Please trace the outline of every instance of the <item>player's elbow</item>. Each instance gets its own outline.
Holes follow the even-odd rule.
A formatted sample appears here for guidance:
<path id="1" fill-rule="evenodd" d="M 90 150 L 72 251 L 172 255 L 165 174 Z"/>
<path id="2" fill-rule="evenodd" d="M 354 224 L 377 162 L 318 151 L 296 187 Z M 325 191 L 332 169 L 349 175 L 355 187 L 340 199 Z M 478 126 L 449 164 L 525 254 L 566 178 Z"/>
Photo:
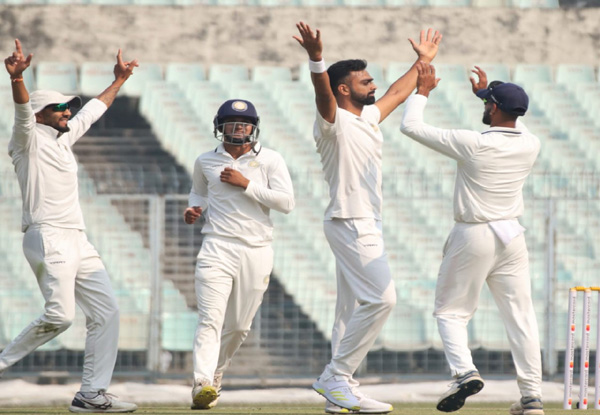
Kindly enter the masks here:
<path id="1" fill-rule="evenodd" d="M 283 204 L 281 211 L 281 212 L 285 214 L 289 214 L 295 207 L 295 201 L 294 197 L 290 197 L 285 204 Z"/>

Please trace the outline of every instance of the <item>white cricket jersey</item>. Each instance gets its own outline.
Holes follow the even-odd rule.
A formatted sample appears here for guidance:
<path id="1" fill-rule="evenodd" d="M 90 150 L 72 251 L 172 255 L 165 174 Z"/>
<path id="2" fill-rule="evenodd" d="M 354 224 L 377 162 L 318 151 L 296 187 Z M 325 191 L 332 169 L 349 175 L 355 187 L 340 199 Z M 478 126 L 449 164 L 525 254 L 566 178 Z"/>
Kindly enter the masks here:
<path id="1" fill-rule="evenodd" d="M 281 155 L 274 151 L 263 147 L 257 142 L 254 149 L 235 159 L 227 152 L 222 144 L 212 151 L 201 154 L 195 162 L 192 187 L 189 197 L 189 205 L 202 207 L 205 223 L 202 229 L 203 234 L 237 239 L 251 246 L 268 246 L 272 240 L 273 224 L 270 218 L 270 208 L 287 214 L 293 209 L 295 202 L 292 182 L 286 165 Z M 227 167 L 240 171 L 250 182 L 246 189 L 220 181 L 220 174 Z"/>
<path id="2" fill-rule="evenodd" d="M 418 94 L 410 97 L 406 104 L 403 116 L 401 131 L 414 140 L 457 161 L 457 172 L 454 195 L 454 217 L 457 222 L 476 223 L 515 219 L 523 214 L 523 203 L 522 190 L 525 180 L 529 174 L 540 150 L 540 140 L 528 131 L 522 123 L 517 122 L 517 128 L 493 127 L 481 133 L 469 130 L 451 130 L 432 127 L 423 122 L 423 112 L 427 102 L 427 97 Z"/>
<path id="3" fill-rule="evenodd" d="M 99 99 L 91 99 L 68 123 L 70 131 L 66 133 L 61 133 L 49 126 L 37 123 L 30 102 L 23 104 L 15 104 L 15 123 L 8 150 L 13 162 L 21 190 L 23 205 L 22 227 L 23 233 L 31 224 L 46 224 L 63 228 L 85 229 L 78 195 L 77 162 L 70 147 L 103 115 L 108 107 Z"/>
<path id="4" fill-rule="evenodd" d="M 334 123 L 330 123 L 323 119 L 318 110 L 314 130 L 314 136 L 318 152 L 321 156 L 321 160 L 325 178 L 329 186 L 330 202 L 325 213 L 325 219 L 329 220 L 333 218 L 373 218 L 381 221 L 382 199 L 382 158 L 383 136 L 378 126 L 381 115 L 377 105 L 366 105 L 359 116 L 341 108 L 337 107 Z"/>

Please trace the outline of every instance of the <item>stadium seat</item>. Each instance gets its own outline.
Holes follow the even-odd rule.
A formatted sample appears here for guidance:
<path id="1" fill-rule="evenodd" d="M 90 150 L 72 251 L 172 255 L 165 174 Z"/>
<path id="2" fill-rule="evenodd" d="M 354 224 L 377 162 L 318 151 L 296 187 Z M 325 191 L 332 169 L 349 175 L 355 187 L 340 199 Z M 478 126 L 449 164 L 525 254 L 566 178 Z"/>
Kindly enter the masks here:
<path id="1" fill-rule="evenodd" d="M 256 0 L 258 6 L 270 7 L 291 6 L 295 6 L 299 5 L 299 0 Z"/>
<path id="2" fill-rule="evenodd" d="M 436 77 L 441 78 L 443 83 L 455 82 L 462 83 L 468 82 L 469 73 L 463 64 L 448 64 L 440 63 L 436 64 L 434 63 L 436 70 Z"/>
<path id="3" fill-rule="evenodd" d="M 344 6 L 363 7 L 379 7 L 384 5 L 384 0 L 342 0 Z"/>
<path id="4" fill-rule="evenodd" d="M 249 75 L 247 67 L 241 65 L 227 64 L 212 64 L 209 69 L 208 79 L 212 82 L 218 82 L 216 83 L 226 84 L 232 81 L 245 80 L 249 80 Z"/>
<path id="5" fill-rule="evenodd" d="M 559 64 L 556 68 L 556 83 L 564 85 L 569 89 L 574 90 L 578 84 L 592 84 L 596 80 L 593 66 L 589 65 L 565 64 Z"/>
<path id="6" fill-rule="evenodd" d="M 270 88 L 274 82 L 281 81 L 291 81 L 292 79 L 290 69 L 286 67 L 270 66 L 256 66 L 252 68 L 252 73 L 251 75 L 252 81 L 263 84 L 265 84 Z"/>
<path id="7" fill-rule="evenodd" d="M 108 87 L 114 80 L 114 63 L 106 62 L 85 62 L 81 64 L 80 73 L 80 93 L 84 96 L 96 96 Z"/>
<path id="8" fill-rule="evenodd" d="M 559 0 L 512 0 L 510 5 L 514 7 L 521 8 L 559 8 Z"/>
<path id="9" fill-rule="evenodd" d="M 333 7 L 342 5 L 342 0 L 300 0 L 300 5 L 303 6 L 311 6 L 326 7 Z"/>
<path id="10" fill-rule="evenodd" d="M 51 90 L 55 90 L 64 94 L 78 94 L 77 68 L 74 63 L 66 62 L 51 62 L 43 61 L 38 63 L 36 70 L 37 89 Z"/>
<path id="11" fill-rule="evenodd" d="M 439 7 L 466 7 L 470 6 L 471 1 L 469 0 L 428 0 L 428 6 Z"/>
<path id="12" fill-rule="evenodd" d="M 538 83 L 553 83 L 552 70 L 549 65 L 541 64 L 516 64 L 513 75 L 513 82 L 528 90 Z"/>
<path id="13" fill-rule="evenodd" d="M 132 0 L 132 3 L 137 5 L 158 6 L 170 6 L 175 4 L 175 0 Z"/>
<path id="14" fill-rule="evenodd" d="M 182 91 L 186 91 L 192 82 L 205 80 L 206 78 L 204 67 L 200 64 L 194 63 L 177 63 L 173 62 L 166 65 L 165 81 L 177 84 Z"/>
<path id="15" fill-rule="evenodd" d="M 427 4 L 427 0 L 385 0 L 385 5 L 388 6 L 394 6 L 392 7 L 401 6 L 426 6 Z"/>
<path id="16" fill-rule="evenodd" d="M 124 95 L 132 97 L 140 97 L 144 89 L 145 84 L 150 81 L 159 81 L 163 79 L 162 74 L 162 69 L 160 64 L 152 63 L 142 63 L 140 66 L 134 69 L 134 73 L 123 85 L 120 92 Z"/>
<path id="17" fill-rule="evenodd" d="M 386 80 L 391 86 L 394 82 L 401 77 L 412 67 L 413 63 L 405 62 L 390 62 L 387 69 L 387 73 Z"/>
<path id="18" fill-rule="evenodd" d="M 477 66 L 484 70 L 486 73 L 488 81 L 489 82 L 496 80 L 499 80 L 505 82 L 511 82 L 510 69 L 507 64 L 497 63 L 477 63 L 472 66 Z M 474 77 L 477 81 L 477 76 L 473 72 L 469 71 L 469 77 Z"/>

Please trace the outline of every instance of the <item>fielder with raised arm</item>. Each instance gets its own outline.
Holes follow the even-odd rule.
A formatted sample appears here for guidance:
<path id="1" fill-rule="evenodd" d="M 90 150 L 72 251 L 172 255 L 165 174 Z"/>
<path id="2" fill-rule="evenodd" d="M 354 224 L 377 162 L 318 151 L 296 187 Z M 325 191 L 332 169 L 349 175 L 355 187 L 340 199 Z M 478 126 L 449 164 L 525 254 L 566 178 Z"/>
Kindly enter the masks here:
<path id="1" fill-rule="evenodd" d="M 454 196 L 454 218 L 456 223 L 446 242 L 437 282 L 434 314 L 454 380 L 450 388 L 439 400 L 436 409 L 446 412 L 456 411 L 464 405 L 466 398 L 480 391 L 485 385 L 474 364 L 468 345 L 467 325 L 476 310 L 483 284 L 487 283 L 497 305 L 506 329 L 516 370 L 521 399 L 509 408 L 512 415 L 544 415 L 541 397 L 541 358 L 538 327 L 532 301 L 528 256 L 523 229 L 517 218 L 524 213 L 522 189 L 540 150 L 540 141 L 517 119 L 528 110 L 528 96 L 522 88 L 514 84 L 495 81 L 488 86 L 485 72 L 478 67 L 474 70 L 480 80 L 471 79 L 473 92 L 484 101 L 483 123 L 491 126 L 487 131 L 447 130 L 433 127 L 423 122 L 423 113 L 430 93 L 437 85 L 434 66 L 423 62 L 418 65 L 417 93 L 407 101 L 401 128 L 402 132 L 416 141 L 457 161 L 457 171 Z"/>
<path id="2" fill-rule="evenodd" d="M 325 178 L 329 185 L 330 202 L 325 213 L 324 231 L 336 261 L 337 295 L 335 320 L 332 335 L 332 359 L 312 387 L 327 399 L 325 411 L 331 413 L 346 413 L 351 410 L 361 413 L 386 413 L 393 410 L 392 405 L 369 398 L 362 394 L 353 375 L 374 343 L 396 302 L 396 295 L 382 236 L 381 212 L 382 206 L 382 155 L 383 137 L 378 125 L 407 98 L 416 86 L 417 71 L 414 65 L 407 73 L 397 80 L 379 100 L 375 99 L 376 86 L 366 68 L 365 60 L 346 60 L 335 63 L 326 70 L 320 31 L 313 32 L 307 24 L 300 22 L 296 25 L 301 36 L 293 36 L 307 52 L 315 94 L 317 110 L 314 132 L 315 142 L 322 161 Z M 442 36 L 430 29 L 427 33 L 422 30 L 419 44 L 409 38 L 418 60 L 431 61 L 437 53 Z"/>
<path id="3" fill-rule="evenodd" d="M 21 332 L 0 354 L 0 374 L 28 354 L 66 330 L 73 323 L 76 303 L 86 316 L 87 332 L 81 389 L 75 396 L 69 410 L 78 413 L 101 412 L 134 412 L 137 405 L 120 401 L 106 392 L 110 383 L 117 356 L 119 328 L 119 311 L 108 275 L 97 251 L 87 240 L 78 192 L 77 163 L 71 148 L 104 113 L 113 102 L 120 88 L 138 65 L 136 60 L 124 63 L 119 49 L 114 70 L 115 80 L 106 90 L 83 106 L 76 116 L 71 119 L 71 108 L 82 106 L 80 97 L 63 95 L 54 91 L 38 90 L 29 94 L 23 82 L 23 73 L 30 65 L 33 55 L 25 57 L 19 40 L 15 40 L 16 50 L 4 62 L 10 76 L 15 107 L 15 123 L 8 150 L 13 162 L 21 190 L 23 202 L 22 229 L 24 233 L 23 248 L 26 258 L 35 274 L 45 302 L 45 312 Z"/>
<path id="4" fill-rule="evenodd" d="M 195 282 L 199 319 L 195 335 L 193 360 L 194 372 L 194 386 L 192 392 L 192 409 L 209 409 L 215 406 L 220 392 L 223 373 L 229 366 L 234 355 L 247 337 L 268 285 L 273 265 L 272 235 L 273 225 L 270 215 L 271 209 L 288 214 L 295 206 L 292 182 L 285 162 L 280 154 L 262 146 L 259 140 L 259 117 L 253 103 L 235 98 L 222 104 L 214 118 L 214 135 L 223 143 L 216 148 L 200 155 L 195 162 L 192 187 L 189 197 L 189 206 L 184 212 L 184 221 L 191 225 L 203 214 L 205 219 L 202 231 L 204 238 L 197 259 Z"/>

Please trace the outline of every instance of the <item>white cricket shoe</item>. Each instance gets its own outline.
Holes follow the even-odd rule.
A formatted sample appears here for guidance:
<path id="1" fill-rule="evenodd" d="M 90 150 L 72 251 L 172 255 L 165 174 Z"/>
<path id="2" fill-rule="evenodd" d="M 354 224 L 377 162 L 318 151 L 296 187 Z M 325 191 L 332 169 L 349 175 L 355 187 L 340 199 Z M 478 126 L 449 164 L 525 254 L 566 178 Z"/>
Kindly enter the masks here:
<path id="1" fill-rule="evenodd" d="M 124 413 L 133 412 L 138 409 L 136 404 L 118 401 L 115 396 L 104 391 L 102 390 L 96 392 L 77 392 L 69 408 L 69 412 L 80 413 Z"/>
<path id="2" fill-rule="evenodd" d="M 214 401 L 209 404 L 209 407 L 212 408 L 216 406 L 218 402 L 218 400 L 220 396 L 220 392 L 222 388 L 221 386 L 223 374 L 222 372 L 216 372 L 214 376 L 213 381 L 213 385 L 212 385 L 215 389 L 217 393 L 217 397 Z"/>
<path id="3" fill-rule="evenodd" d="M 541 399 L 534 397 L 522 397 L 519 402 L 512 404 L 510 408 L 510 415 L 544 415 L 543 406 Z"/>
<path id="4" fill-rule="evenodd" d="M 483 380 L 477 371 L 473 370 L 456 377 L 456 380 L 452 382 L 448 391 L 442 395 L 438 402 L 437 407 L 438 410 L 444 412 L 451 412 L 459 410 L 464 405 L 466 398 L 479 392 L 483 388 L 484 384 Z"/>
<path id="5" fill-rule="evenodd" d="M 360 403 L 358 399 L 354 394 L 348 382 L 343 378 L 339 380 L 334 376 L 332 376 L 326 380 L 317 379 L 313 384 L 312 387 L 315 391 L 325 397 L 330 402 L 340 407 L 356 411 L 360 410 Z"/>
<path id="6" fill-rule="evenodd" d="M 391 404 L 378 401 L 365 395 L 356 387 L 352 387 L 352 390 L 355 396 L 359 399 L 360 405 L 360 410 L 356 413 L 363 414 L 385 414 L 393 411 L 393 407 Z"/>
<path id="7" fill-rule="evenodd" d="M 199 379 L 195 381 L 194 386 L 192 392 L 192 402 L 191 409 L 210 409 L 216 405 L 216 400 L 218 399 L 218 395 L 217 391 L 215 387 L 211 385 L 210 381 L 205 379 L 201 380 Z"/>

